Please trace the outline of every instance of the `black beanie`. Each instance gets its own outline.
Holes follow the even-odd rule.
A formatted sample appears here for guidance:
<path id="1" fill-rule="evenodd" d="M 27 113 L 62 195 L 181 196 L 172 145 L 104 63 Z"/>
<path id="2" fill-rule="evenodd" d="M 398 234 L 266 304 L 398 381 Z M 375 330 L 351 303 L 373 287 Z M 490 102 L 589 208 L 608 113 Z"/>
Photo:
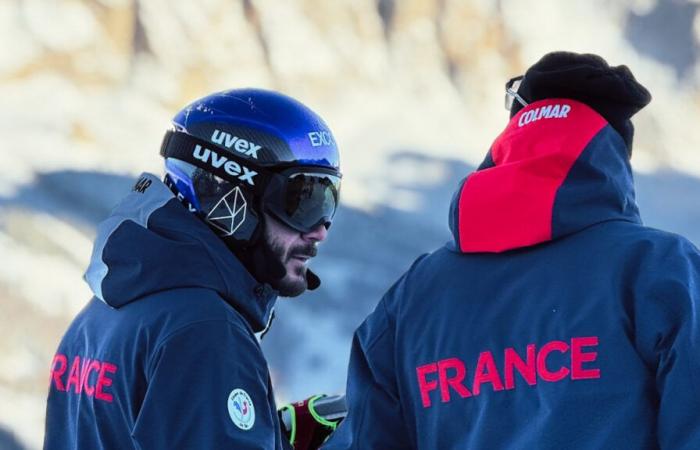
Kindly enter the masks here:
<path id="1" fill-rule="evenodd" d="M 651 96 L 647 89 L 636 81 L 628 67 L 623 65 L 612 67 L 601 57 L 593 54 L 580 54 L 568 52 L 552 52 L 543 57 L 526 71 L 517 92 L 528 103 L 549 98 L 566 98 L 581 101 L 600 113 L 622 137 L 626 144 L 629 153 L 631 154 L 634 129 L 630 118 L 651 101 Z M 514 100 L 511 110 L 511 118 L 524 106 Z"/>

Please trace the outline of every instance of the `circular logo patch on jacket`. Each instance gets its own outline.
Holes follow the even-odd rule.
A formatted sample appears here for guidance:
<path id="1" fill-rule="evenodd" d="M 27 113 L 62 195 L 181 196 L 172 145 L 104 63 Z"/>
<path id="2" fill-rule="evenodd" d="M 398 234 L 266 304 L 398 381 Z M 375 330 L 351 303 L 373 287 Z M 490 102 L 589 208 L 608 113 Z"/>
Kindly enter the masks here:
<path id="1" fill-rule="evenodd" d="M 232 421 L 239 428 L 243 430 L 248 430 L 252 428 L 255 422 L 255 411 L 253 403 L 249 395 L 245 390 L 236 388 L 231 392 L 228 398 L 228 411 Z"/>

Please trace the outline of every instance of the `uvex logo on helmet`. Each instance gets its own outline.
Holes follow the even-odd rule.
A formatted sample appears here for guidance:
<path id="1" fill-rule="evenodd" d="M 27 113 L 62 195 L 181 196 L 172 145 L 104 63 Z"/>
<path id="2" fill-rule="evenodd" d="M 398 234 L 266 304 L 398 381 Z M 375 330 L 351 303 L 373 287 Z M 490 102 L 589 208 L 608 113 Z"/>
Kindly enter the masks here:
<path id="1" fill-rule="evenodd" d="M 247 140 L 220 130 L 215 129 L 211 137 L 212 142 L 224 146 L 229 149 L 233 148 L 236 152 L 242 153 L 246 156 L 251 156 L 256 159 L 258 158 L 257 153 L 261 146 Z"/>
<path id="2" fill-rule="evenodd" d="M 238 177 L 241 181 L 245 181 L 252 186 L 255 186 L 254 179 L 257 172 L 228 159 L 227 157 L 207 148 L 203 148 L 200 144 L 195 145 L 192 155 L 195 158 L 209 164 L 215 168 L 219 168 L 223 167 L 226 173 L 231 176 Z"/>

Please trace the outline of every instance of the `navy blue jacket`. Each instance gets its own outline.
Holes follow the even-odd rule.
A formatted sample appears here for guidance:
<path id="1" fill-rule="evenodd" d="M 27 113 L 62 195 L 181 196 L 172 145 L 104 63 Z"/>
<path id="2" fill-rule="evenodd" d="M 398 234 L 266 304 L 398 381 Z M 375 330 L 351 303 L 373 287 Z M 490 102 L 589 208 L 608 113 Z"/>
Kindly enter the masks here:
<path id="1" fill-rule="evenodd" d="M 51 366 L 50 387 L 47 404 L 45 449 L 221 449 L 225 448 L 266 449 L 286 448 L 282 441 L 267 365 L 254 334 L 266 328 L 277 295 L 268 285 L 260 285 L 207 226 L 191 214 L 156 177 L 145 173 L 132 191 L 99 227 L 92 260 L 85 277 L 96 295 L 72 322 L 61 342 Z"/>
<path id="2" fill-rule="evenodd" d="M 700 449 L 700 256 L 697 249 L 682 237 L 642 226 L 635 202 L 631 170 L 624 141 L 595 111 L 580 103 L 562 98 L 533 103 L 518 113 L 495 142 L 484 164 L 464 180 L 453 200 L 450 220 L 455 242 L 417 260 L 390 290 L 354 335 L 347 388 L 349 414 L 323 449 L 681 449 Z"/>

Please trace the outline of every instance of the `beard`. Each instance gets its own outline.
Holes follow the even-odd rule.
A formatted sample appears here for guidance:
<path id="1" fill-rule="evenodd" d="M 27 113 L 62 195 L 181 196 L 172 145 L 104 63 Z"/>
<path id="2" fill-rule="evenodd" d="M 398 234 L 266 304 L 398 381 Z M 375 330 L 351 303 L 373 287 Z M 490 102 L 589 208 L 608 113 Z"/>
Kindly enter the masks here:
<path id="1" fill-rule="evenodd" d="M 271 282 L 271 286 L 278 291 L 280 296 L 287 297 L 295 297 L 306 291 L 308 287 L 307 274 L 307 267 L 303 264 L 296 264 L 290 268 L 289 264 L 294 257 L 299 256 L 315 257 L 317 253 L 317 247 L 313 244 L 304 244 L 286 248 L 277 241 L 273 240 L 268 244 L 268 249 L 271 256 L 286 269 L 284 276 Z"/>

